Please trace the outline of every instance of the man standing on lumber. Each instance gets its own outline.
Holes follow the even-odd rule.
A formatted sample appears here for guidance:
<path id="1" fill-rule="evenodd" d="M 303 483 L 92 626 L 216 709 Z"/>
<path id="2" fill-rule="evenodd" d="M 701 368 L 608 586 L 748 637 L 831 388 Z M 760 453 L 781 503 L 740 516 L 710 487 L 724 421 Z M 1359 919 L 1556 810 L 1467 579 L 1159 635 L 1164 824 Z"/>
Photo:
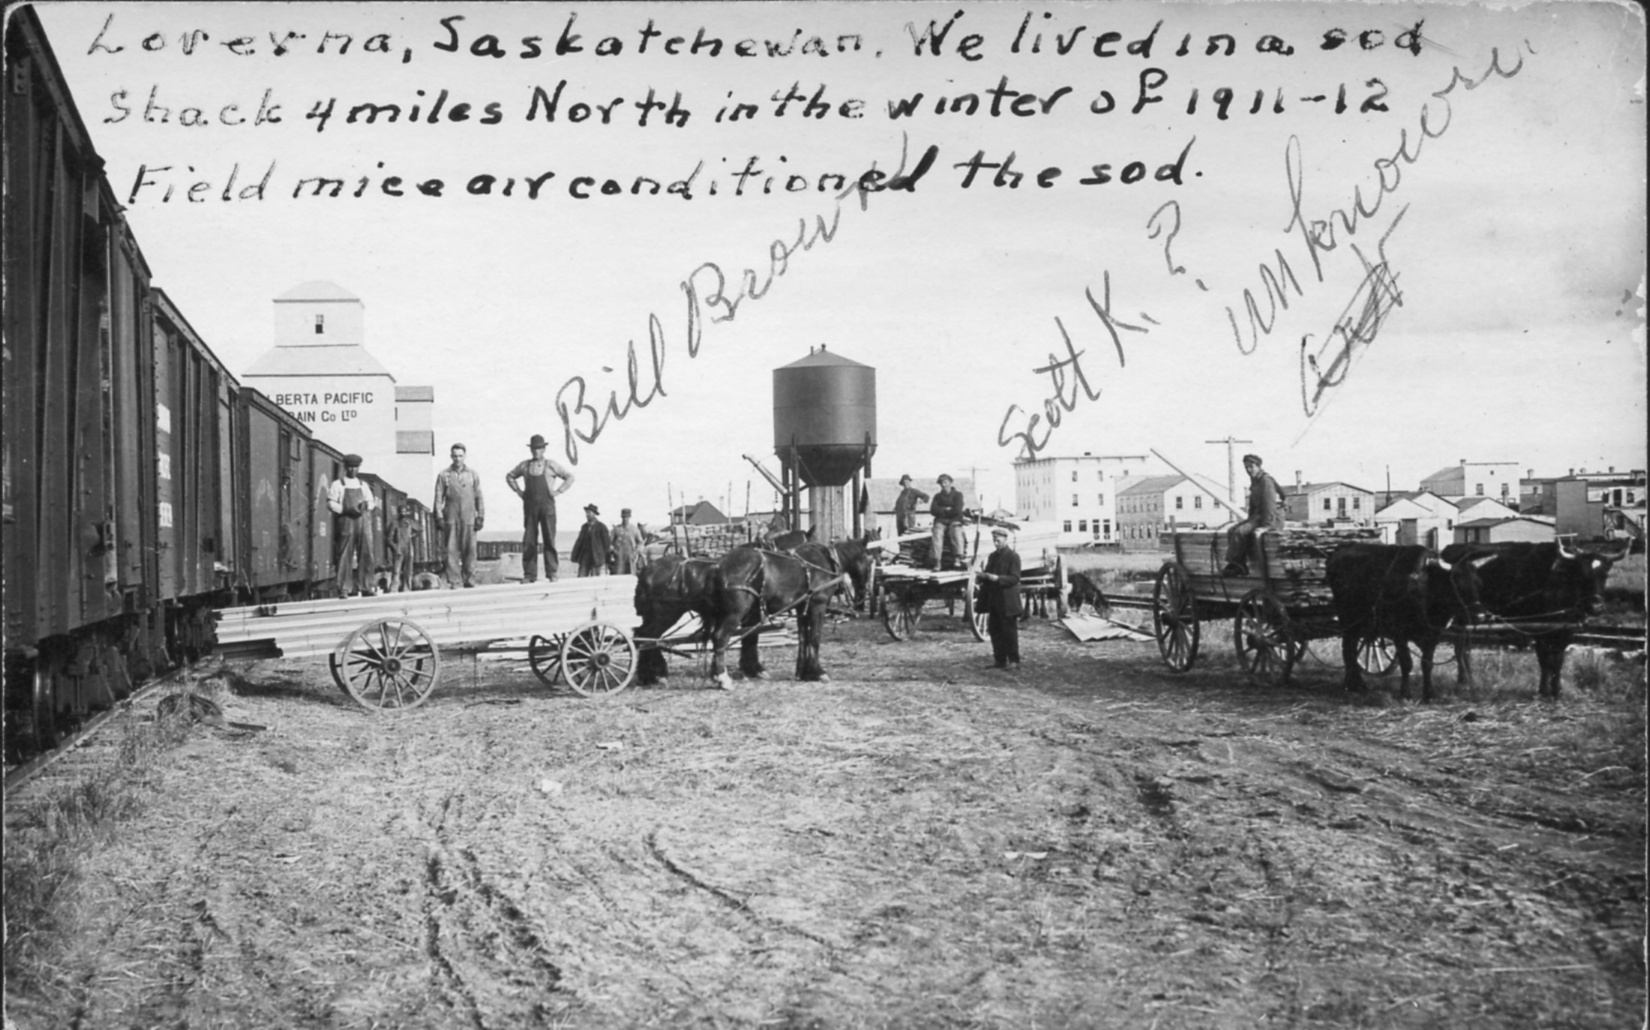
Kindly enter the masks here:
<path id="1" fill-rule="evenodd" d="M 466 465 L 467 448 L 461 443 L 456 443 L 450 448 L 451 466 L 439 473 L 436 481 L 433 510 L 437 519 L 437 529 L 445 536 L 447 557 L 445 573 L 448 589 L 458 588 L 460 577 L 464 588 L 474 587 L 474 568 L 477 552 L 476 535 L 484 525 L 485 510 L 479 475 Z"/>
<path id="2" fill-rule="evenodd" d="M 357 477 L 362 458 L 354 453 L 343 457 L 344 472 L 342 477 L 328 485 L 328 506 L 334 517 L 336 564 L 336 585 L 340 597 L 362 594 L 372 595 L 377 592 L 372 580 L 375 563 L 372 551 L 367 514 L 376 508 L 376 500 L 369 486 Z"/>
<path id="3" fill-rule="evenodd" d="M 1263 470 L 1261 457 L 1249 453 L 1242 458 L 1244 470 L 1250 478 L 1246 518 L 1230 527 L 1228 531 L 1227 561 L 1222 574 L 1227 577 L 1248 576 L 1247 562 L 1258 532 L 1262 530 L 1281 531 L 1285 525 L 1283 498 L 1275 480 Z"/>

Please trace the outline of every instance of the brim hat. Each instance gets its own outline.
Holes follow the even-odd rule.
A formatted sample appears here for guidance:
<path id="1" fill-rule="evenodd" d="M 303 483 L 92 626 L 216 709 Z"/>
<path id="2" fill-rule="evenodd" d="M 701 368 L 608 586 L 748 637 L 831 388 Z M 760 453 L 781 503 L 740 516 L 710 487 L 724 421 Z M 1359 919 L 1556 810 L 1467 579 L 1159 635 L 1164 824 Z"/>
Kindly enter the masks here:
<path id="1" fill-rule="evenodd" d="M 362 463 L 361 456 L 354 454 L 348 454 L 343 457 L 343 463 L 346 467 L 351 466 L 359 467 Z"/>
<path id="2" fill-rule="evenodd" d="M 599 515 L 600 513 L 597 505 L 593 504 L 588 504 L 584 507 L 584 511 L 592 514 Z"/>
<path id="3" fill-rule="evenodd" d="M 545 438 L 539 434 L 534 434 L 531 438 L 528 444 L 530 449 L 542 448 L 547 446 Z"/>
<path id="4" fill-rule="evenodd" d="M 954 482 L 953 478 L 948 474 L 942 474 L 938 477 L 937 482 L 942 483 L 947 483 Z"/>

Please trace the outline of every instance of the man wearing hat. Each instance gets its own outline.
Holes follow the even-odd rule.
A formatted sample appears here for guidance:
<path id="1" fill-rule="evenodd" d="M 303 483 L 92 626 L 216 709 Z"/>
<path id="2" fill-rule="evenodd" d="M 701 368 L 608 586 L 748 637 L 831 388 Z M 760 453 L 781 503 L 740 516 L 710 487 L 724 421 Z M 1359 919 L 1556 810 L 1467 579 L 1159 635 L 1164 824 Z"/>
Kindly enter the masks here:
<path id="1" fill-rule="evenodd" d="M 586 522 L 581 528 L 572 550 L 570 557 L 576 563 L 579 577 L 608 575 L 615 558 L 608 529 L 600 520 L 598 507 L 594 504 L 589 504 L 585 506 Z"/>
<path id="2" fill-rule="evenodd" d="M 369 595 L 376 594 L 376 589 L 372 584 L 375 563 L 370 542 L 370 519 L 365 517 L 376 507 L 376 500 L 369 486 L 357 477 L 362 458 L 358 455 L 349 453 L 343 457 L 344 471 L 343 476 L 328 485 L 328 506 L 334 516 L 336 586 L 340 597 L 363 593 Z"/>
<path id="3" fill-rule="evenodd" d="M 558 577 L 558 557 L 555 544 L 556 524 L 555 497 L 569 489 L 573 481 L 573 474 L 558 462 L 545 456 L 546 442 L 542 435 L 534 433 L 528 444 L 532 457 L 519 463 L 506 476 L 507 485 L 522 499 L 524 510 L 524 533 L 522 545 L 522 562 L 525 583 L 534 583 L 538 574 L 539 539 L 542 534 L 546 579 L 554 582 Z"/>
<path id="4" fill-rule="evenodd" d="M 1019 668 L 1018 624 L 1022 611 L 1020 585 L 1021 559 L 1009 544 L 1009 531 L 997 526 L 992 531 L 994 549 L 987 559 L 979 587 L 981 610 L 987 613 L 987 627 L 993 650 L 994 669 Z"/>
<path id="5" fill-rule="evenodd" d="M 933 516 L 932 537 L 932 548 L 929 563 L 931 569 L 938 570 L 942 568 L 944 541 L 949 538 L 953 549 L 953 557 L 958 567 L 965 565 L 967 560 L 963 528 L 965 513 L 963 493 L 954 488 L 952 476 L 942 473 L 938 478 L 939 491 L 932 500 L 930 511 Z"/>
<path id="6" fill-rule="evenodd" d="M 417 521 L 411 517 L 410 510 L 406 503 L 396 507 L 396 518 L 387 529 L 387 547 L 390 569 L 389 592 L 405 592 L 410 589 L 414 573 L 414 561 L 418 538 L 422 533 Z"/>
<path id="7" fill-rule="evenodd" d="M 929 501 L 929 495 L 914 488 L 912 477 L 907 474 L 901 476 L 899 482 L 902 489 L 895 503 L 894 509 L 896 524 L 896 535 L 902 536 L 914 529 L 916 507 L 919 502 Z"/>
<path id="8" fill-rule="evenodd" d="M 631 522 L 632 510 L 624 507 L 621 511 L 621 522 L 610 528 L 614 555 L 614 568 L 617 575 L 634 574 L 645 564 L 644 537 L 639 527 Z"/>
<path id="9" fill-rule="evenodd" d="M 1245 472 L 1250 476 L 1246 518 L 1230 527 L 1228 534 L 1227 561 L 1222 574 L 1227 577 L 1248 576 L 1247 561 L 1258 531 L 1263 529 L 1281 531 L 1285 525 L 1283 499 L 1276 481 L 1262 469 L 1262 458 L 1253 454 L 1247 454 L 1242 459 Z"/>
<path id="10" fill-rule="evenodd" d="M 438 531 L 444 535 L 446 543 L 445 581 L 449 589 L 456 588 L 461 577 L 463 588 L 475 586 L 473 577 L 477 551 L 476 535 L 484 525 L 484 503 L 479 475 L 466 465 L 467 450 L 464 444 L 455 442 L 450 449 L 451 465 L 438 474 L 433 507 Z"/>

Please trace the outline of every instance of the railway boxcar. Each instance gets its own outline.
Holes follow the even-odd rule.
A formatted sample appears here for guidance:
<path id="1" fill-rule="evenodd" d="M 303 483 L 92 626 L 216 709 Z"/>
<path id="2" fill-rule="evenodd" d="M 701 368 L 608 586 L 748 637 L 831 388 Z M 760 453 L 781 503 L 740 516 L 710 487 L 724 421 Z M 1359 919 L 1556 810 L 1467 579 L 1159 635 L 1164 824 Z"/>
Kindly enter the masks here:
<path id="1" fill-rule="evenodd" d="M 236 406 L 238 462 L 245 475 L 236 499 L 244 554 L 238 575 L 251 599 L 264 600 L 306 595 L 310 583 L 330 567 L 328 520 L 316 520 L 316 508 L 325 506 L 324 483 L 316 490 L 315 465 L 323 465 L 323 475 L 331 459 L 315 462 L 311 435 L 302 423 L 253 388 L 241 386 Z M 321 566 L 311 564 L 317 549 L 326 556 Z M 320 549 L 312 547 L 312 534 L 319 534 Z"/>
<path id="2" fill-rule="evenodd" d="M 329 488 L 332 481 L 344 475 L 343 453 L 320 439 L 312 438 L 309 442 L 309 468 L 311 497 L 313 501 L 308 529 L 308 583 L 302 592 L 310 596 L 329 596 L 335 593 L 336 561 L 333 516 L 329 503 Z"/>

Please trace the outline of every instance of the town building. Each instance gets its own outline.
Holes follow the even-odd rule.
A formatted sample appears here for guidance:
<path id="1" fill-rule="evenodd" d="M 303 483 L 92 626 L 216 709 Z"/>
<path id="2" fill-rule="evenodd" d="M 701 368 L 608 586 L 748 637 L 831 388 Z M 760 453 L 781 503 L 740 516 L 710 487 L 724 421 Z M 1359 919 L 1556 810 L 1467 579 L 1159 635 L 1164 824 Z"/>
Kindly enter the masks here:
<path id="1" fill-rule="evenodd" d="M 1516 517 L 1523 513 L 1496 500 L 1489 498 L 1466 497 L 1455 503 L 1457 511 L 1457 527 L 1467 522 L 1489 520 L 1501 520 Z"/>
<path id="2" fill-rule="evenodd" d="M 1533 469 L 1529 469 L 1521 481 L 1518 509 L 1524 515 L 1539 515 L 1556 518 L 1556 484 L 1562 477 L 1537 477 Z"/>
<path id="3" fill-rule="evenodd" d="M 1312 525 L 1357 526 L 1373 526 L 1376 509 L 1376 492 L 1340 481 L 1302 483 L 1298 473 L 1293 488 L 1281 487 L 1285 496 L 1285 516 L 1288 521 Z"/>
<path id="4" fill-rule="evenodd" d="M 1459 522 L 1454 531 L 1454 542 L 1475 544 L 1509 542 L 1551 542 L 1555 537 L 1554 525 L 1544 520 L 1526 516 L 1515 515 L 1505 518 L 1486 517 Z"/>
<path id="5" fill-rule="evenodd" d="M 1172 529 L 1186 530 L 1215 528 L 1234 520 L 1232 515 L 1216 501 L 1224 499 L 1225 486 L 1205 476 L 1189 477 L 1177 473 L 1168 475 L 1132 477 L 1118 484 L 1119 491 L 1117 503 L 1118 541 L 1124 550 L 1158 550 L 1160 535 Z"/>
<path id="6" fill-rule="evenodd" d="M 1453 532 L 1457 523 L 1458 511 L 1453 503 L 1429 491 L 1393 495 L 1394 499 L 1374 514 L 1374 523 L 1383 530 L 1383 539 L 1396 544 L 1425 546 L 1437 550 L 1453 541 Z"/>
<path id="7" fill-rule="evenodd" d="M 1636 521 L 1642 529 L 1646 494 L 1646 470 L 1635 470 L 1619 473 L 1611 468 L 1603 472 L 1575 471 L 1554 483 L 1556 532 L 1561 536 L 1572 536 L 1581 541 L 1616 538 L 1627 530 L 1626 521 Z"/>
<path id="8" fill-rule="evenodd" d="M 318 437 L 341 452 L 362 455 L 364 471 L 373 473 L 414 497 L 427 501 L 434 481 L 434 392 L 431 386 L 399 386 L 394 375 L 364 348 L 364 304 L 360 298 L 331 282 L 315 281 L 297 285 L 274 299 L 274 346 L 239 376 L 243 383 L 258 390 L 315 432 Z"/>
<path id="9" fill-rule="evenodd" d="M 1488 497 L 1500 500 L 1503 504 L 1517 504 L 1521 495 L 1519 468 L 1516 462 L 1470 462 L 1463 458 L 1457 465 L 1444 468 L 1421 480 L 1420 489 L 1452 501 L 1464 497 Z"/>
<path id="10" fill-rule="evenodd" d="M 1138 475 L 1146 468 L 1146 455 L 1098 455 L 1086 452 L 1079 456 L 1024 457 L 1015 461 L 1015 508 L 1024 520 L 1059 524 L 1061 531 L 1058 542 L 1062 547 L 1090 543 L 1112 544 L 1119 541 L 1118 482 L 1132 474 Z"/>
<path id="11" fill-rule="evenodd" d="M 730 523 L 730 519 L 709 501 L 700 500 L 690 505 L 683 505 L 673 509 L 670 514 L 670 525 L 721 525 Z"/>

